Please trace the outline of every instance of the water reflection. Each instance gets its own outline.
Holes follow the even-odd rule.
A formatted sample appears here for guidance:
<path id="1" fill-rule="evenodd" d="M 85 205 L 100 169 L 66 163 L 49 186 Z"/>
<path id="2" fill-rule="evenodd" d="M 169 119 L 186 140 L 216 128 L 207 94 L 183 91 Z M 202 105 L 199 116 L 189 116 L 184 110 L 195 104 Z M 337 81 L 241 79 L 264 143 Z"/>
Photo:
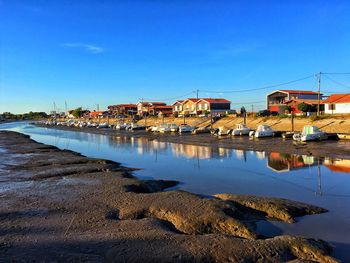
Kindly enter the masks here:
<path id="1" fill-rule="evenodd" d="M 221 193 L 251 194 L 286 198 L 316 205 L 326 208 L 330 211 L 324 214 L 298 219 L 298 222 L 292 225 L 286 225 L 275 223 L 283 234 L 294 234 L 321 238 L 327 241 L 350 245 L 350 160 L 328 158 L 316 158 L 312 156 L 248 151 L 205 146 L 201 146 L 162 142 L 158 140 L 139 137 L 127 137 L 121 133 L 110 136 L 96 134 L 40 128 L 25 124 L 21 125 L 17 123 L 0 127 L 17 131 L 30 135 L 35 140 L 48 144 L 54 145 L 62 149 L 68 149 L 79 152 L 90 157 L 110 159 L 119 162 L 129 167 L 142 168 L 134 174 L 141 178 L 147 178 L 177 180 L 181 182 L 181 189 L 200 194 L 209 195 Z M 347 250 L 338 247 L 334 251 L 347 255 Z M 350 257 L 343 256 L 344 262 L 350 262 Z"/>
<path id="2" fill-rule="evenodd" d="M 312 156 L 303 155 L 287 154 L 275 152 L 271 152 L 268 156 L 267 167 L 276 172 L 287 172 L 291 170 L 303 168 L 311 166 L 316 165 L 318 159 Z"/>

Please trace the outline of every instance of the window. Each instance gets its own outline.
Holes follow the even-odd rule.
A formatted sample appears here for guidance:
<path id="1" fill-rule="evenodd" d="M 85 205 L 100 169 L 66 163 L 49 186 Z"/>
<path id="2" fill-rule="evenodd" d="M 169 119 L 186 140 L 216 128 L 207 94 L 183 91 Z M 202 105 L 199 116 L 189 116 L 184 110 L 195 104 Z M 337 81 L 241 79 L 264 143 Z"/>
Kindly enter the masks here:
<path id="1" fill-rule="evenodd" d="M 336 104 L 328 104 L 328 109 L 334 111 L 332 110 L 336 110 Z"/>
<path id="2" fill-rule="evenodd" d="M 204 106 L 205 110 L 208 110 L 208 105 L 207 102 Z"/>
<path id="3" fill-rule="evenodd" d="M 202 108 L 202 104 L 199 104 L 199 110 L 203 109 Z"/>

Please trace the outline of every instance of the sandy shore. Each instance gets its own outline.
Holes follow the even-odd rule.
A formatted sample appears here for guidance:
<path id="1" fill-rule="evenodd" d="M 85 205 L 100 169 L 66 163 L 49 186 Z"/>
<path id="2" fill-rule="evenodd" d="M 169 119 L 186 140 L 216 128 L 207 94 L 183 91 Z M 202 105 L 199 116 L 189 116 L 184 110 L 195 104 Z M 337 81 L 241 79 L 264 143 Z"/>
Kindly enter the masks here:
<path id="1" fill-rule="evenodd" d="M 232 136 L 218 138 L 218 137 L 208 134 L 201 134 L 195 135 L 187 134 L 181 135 L 169 133 L 165 134 L 145 132 L 146 131 L 117 131 L 110 129 L 82 128 L 62 126 L 53 126 L 52 128 L 63 130 L 66 130 L 92 133 L 113 136 L 132 137 L 137 138 L 141 137 L 150 140 L 156 140 L 164 142 L 177 143 L 202 146 L 234 149 L 250 151 L 264 151 L 268 153 L 273 152 L 277 152 L 289 154 L 310 155 L 318 157 L 326 157 L 350 159 L 350 140 L 330 140 L 318 142 L 309 142 L 306 144 L 295 143 L 292 139 L 274 138 L 252 139 L 247 136 L 230 137 Z M 42 127 L 51 127 L 45 125 Z"/>
<path id="2" fill-rule="evenodd" d="M 327 212 L 323 208 L 283 199 L 225 194 L 221 194 L 211 197 L 203 197 L 179 190 L 163 191 L 177 183 L 173 181 L 153 180 L 142 181 L 133 177 L 132 170 L 112 161 L 87 158 L 77 153 L 38 143 L 26 136 L 15 132 L 0 131 L 0 203 L 0 261 L 31 262 L 35 261 L 46 262 L 176 262 L 243 262 L 252 261 L 264 262 L 297 261 L 338 262 L 329 255 L 330 247 L 323 241 L 307 238 L 288 236 L 265 237 L 256 231 L 257 221 L 279 220 L 293 224 L 295 217 Z"/>

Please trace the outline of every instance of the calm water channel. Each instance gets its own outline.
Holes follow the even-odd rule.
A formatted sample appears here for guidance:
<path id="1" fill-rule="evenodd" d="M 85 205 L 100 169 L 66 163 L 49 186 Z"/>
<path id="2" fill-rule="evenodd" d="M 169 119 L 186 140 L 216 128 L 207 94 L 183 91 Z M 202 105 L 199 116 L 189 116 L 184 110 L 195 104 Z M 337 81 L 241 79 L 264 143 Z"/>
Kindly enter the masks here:
<path id="1" fill-rule="evenodd" d="M 79 132 L 66 131 L 36 127 L 25 123 L 0 124 L 0 129 L 8 129 L 21 132 L 30 135 L 34 140 L 47 144 L 54 145 L 62 149 L 68 149 L 79 152 L 90 157 L 103 158 L 119 162 L 128 167 L 142 168 L 134 174 L 140 178 L 169 179 L 181 181 L 179 188 L 192 192 L 202 194 L 228 193 L 251 194 L 287 198 L 320 206 L 329 209 L 328 213 L 299 218 L 296 224 L 288 224 L 279 222 L 263 223 L 259 225 L 260 232 L 267 234 L 292 234 L 320 238 L 329 242 L 335 246 L 334 255 L 346 262 L 350 262 L 350 160 L 326 158 L 320 159 L 314 157 L 283 154 L 276 152 L 271 153 L 257 152 L 160 142 L 156 140 L 150 141 L 145 138 L 128 138 L 121 136 L 108 136 Z"/>

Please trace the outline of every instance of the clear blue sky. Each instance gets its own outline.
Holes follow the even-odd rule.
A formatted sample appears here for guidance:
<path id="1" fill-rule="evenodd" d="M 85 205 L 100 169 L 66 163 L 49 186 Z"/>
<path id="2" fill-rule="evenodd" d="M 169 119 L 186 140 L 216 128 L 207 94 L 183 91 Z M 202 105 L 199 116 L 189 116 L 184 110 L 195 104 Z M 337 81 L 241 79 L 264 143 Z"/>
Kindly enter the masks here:
<path id="1" fill-rule="evenodd" d="M 0 0 L 0 112 L 48 111 L 53 108 L 53 100 L 62 111 L 66 100 L 69 108 L 81 106 L 93 109 L 99 104 L 101 109 L 110 104 L 136 102 L 141 98 L 160 99 L 181 96 L 196 89 L 220 91 L 258 88 L 303 77 L 319 71 L 350 72 L 350 1 L 264 1 L 146 0 L 115 1 L 15 0 Z M 264 100 L 269 89 L 248 93 L 217 94 L 200 92 L 201 97 L 225 97 L 233 101 L 233 108 L 241 107 L 239 103 Z M 323 90 L 338 92 L 350 92 L 346 87 L 324 79 L 322 86 Z M 284 87 L 316 90 L 316 82 L 314 78 Z M 350 76 L 333 76 L 335 80 L 350 86 Z M 255 106 L 261 108 L 265 105 L 261 103 Z"/>

